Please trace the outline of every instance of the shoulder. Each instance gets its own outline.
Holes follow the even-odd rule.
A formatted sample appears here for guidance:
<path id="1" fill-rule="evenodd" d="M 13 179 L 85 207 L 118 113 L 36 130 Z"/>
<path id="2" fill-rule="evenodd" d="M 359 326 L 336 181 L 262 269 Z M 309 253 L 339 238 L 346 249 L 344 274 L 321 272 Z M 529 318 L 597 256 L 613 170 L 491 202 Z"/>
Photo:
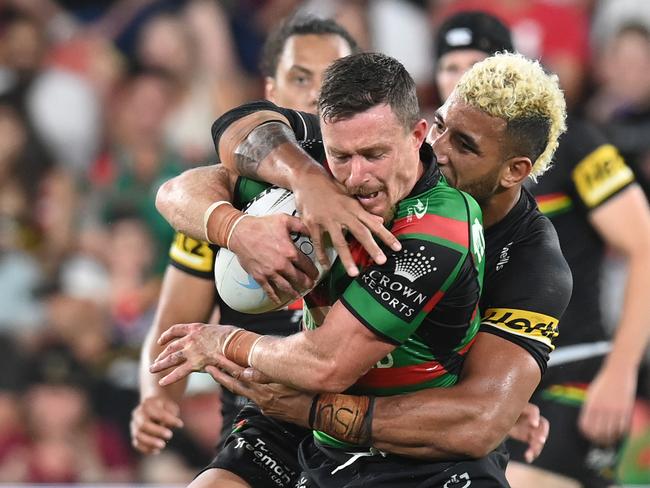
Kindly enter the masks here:
<path id="1" fill-rule="evenodd" d="M 527 310 L 548 315 L 557 319 L 563 314 L 570 298 L 573 284 L 571 272 L 562 252 L 556 230 L 548 218 L 542 215 L 535 209 L 527 219 L 523 219 L 510 235 L 497 242 L 488 241 L 489 255 L 485 278 L 485 292 L 482 302 L 482 308 L 513 308 Z"/>

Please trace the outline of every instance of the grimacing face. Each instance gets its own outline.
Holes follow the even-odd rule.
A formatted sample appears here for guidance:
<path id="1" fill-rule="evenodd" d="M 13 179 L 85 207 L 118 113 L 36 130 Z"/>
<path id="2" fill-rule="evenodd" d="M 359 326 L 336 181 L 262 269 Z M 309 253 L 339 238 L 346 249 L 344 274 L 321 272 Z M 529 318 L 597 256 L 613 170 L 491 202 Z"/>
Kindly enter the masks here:
<path id="1" fill-rule="evenodd" d="M 506 147 L 506 121 L 488 114 L 459 100 L 452 94 L 443 106 L 436 111 L 428 138 L 433 147 L 441 171 L 451 185 L 470 194 L 480 203 L 484 202 L 493 195 L 501 190 L 500 181 L 506 159 L 502 148 Z"/>
<path id="2" fill-rule="evenodd" d="M 348 193 L 356 198 L 367 211 L 386 220 L 391 217 L 396 203 L 408 195 L 423 171 L 423 167 L 419 157 L 419 149 L 424 140 L 427 130 L 427 124 L 424 119 L 420 120 L 409 130 L 404 129 L 389 105 L 381 104 L 347 119 L 326 122 L 321 119 L 321 128 L 329 167 L 335 179 L 345 187 Z"/>
<path id="3" fill-rule="evenodd" d="M 307 34 L 305 35 L 294 35 L 288 38 L 280 55 L 274 78 L 267 77 L 265 91 L 266 98 L 280 106 L 312 113 L 317 113 L 317 101 L 325 70 L 334 61 L 352 53 L 348 44 L 341 36 L 333 34 Z"/>
<path id="4" fill-rule="evenodd" d="M 464 73 L 470 69 L 474 64 L 487 58 L 489 55 L 482 51 L 474 49 L 457 49 L 449 52 L 441 56 L 438 61 L 436 67 L 436 83 L 441 100 L 445 101 L 451 94 L 454 88 Z"/>

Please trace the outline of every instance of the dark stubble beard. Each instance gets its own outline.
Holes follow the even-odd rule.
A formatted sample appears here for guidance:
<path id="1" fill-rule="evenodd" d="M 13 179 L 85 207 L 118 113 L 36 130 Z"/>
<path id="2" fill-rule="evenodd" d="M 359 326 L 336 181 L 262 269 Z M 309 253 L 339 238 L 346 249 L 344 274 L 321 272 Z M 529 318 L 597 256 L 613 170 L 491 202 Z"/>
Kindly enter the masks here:
<path id="1" fill-rule="evenodd" d="M 488 174 L 479 180 L 474 181 L 459 185 L 457 188 L 469 194 L 481 205 L 485 203 L 494 195 L 500 192 L 500 186 L 498 182 L 499 176 L 499 171 L 495 171 Z"/>

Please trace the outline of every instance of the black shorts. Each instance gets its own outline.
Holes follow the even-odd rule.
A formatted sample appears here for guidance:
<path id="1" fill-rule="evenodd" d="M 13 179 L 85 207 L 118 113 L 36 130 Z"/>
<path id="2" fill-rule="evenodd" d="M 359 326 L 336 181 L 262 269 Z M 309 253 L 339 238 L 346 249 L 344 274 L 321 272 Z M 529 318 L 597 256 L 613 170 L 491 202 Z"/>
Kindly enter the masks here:
<path id="1" fill-rule="evenodd" d="M 244 406 L 248 403 L 248 398 L 237 395 L 222 387 L 221 400 L 221 404 L 222 426 L 219 440 L 217 444 L 217 452 L 223 449 L 226 440 L 232 431 L 235 420 L 237 416 Z"/>
<path id="2" fill-rule="evenodd" d="M 549 436 L 540 456 L 533 462 L 533 466 L 577 480 L 589 488 L 604 488 L 614 484 L 615 474 L 621 443 L 610 447 L 601 447 L 593 444 L 580 433 L 578 426 L 578 420 L 587 387 L 602 366 L 603 356 L 598 356 L 582 360 L 549 367 L 530 402 L 539 407 L 541 412 L 550 422 Z M 513 461 L 525 463 L 523 455 L 527 445 L 510 439 L 507 444 Z"/>
<path id="3" fill-rule="evenodd" d="M 311 437 L 307 437 L 301 444 L 298 456 L 303 472 L 296 488 L 463 488 L 506 488 L 510 486 L 505 477 L 505 469 L 509 459 L 504 445 L 484 458 L 447 462 L 431 462 L 407 458 L 388 454 L 360 457 L 350 463 L 352 455 L 339 450 L 326 447 L 320 444 Z M 349 466 L 343 467 L 347 462 Z"/>
<path id="4" fill-rule="evenodd" d="M 235 420 L 234 426 L 222 449 L 215 458 L 203 471 L 214 468 L 225 469 L 239 476 L 255 488 L 294 488 L 300 474 L 300 468 L 297 461 L 297 449 L 300 441 L 308 435 L 311 436 L 311 431 L 291 424 L 277 421 L 263 415 L 255 404 L 249 402 L 241 411 Z"/>

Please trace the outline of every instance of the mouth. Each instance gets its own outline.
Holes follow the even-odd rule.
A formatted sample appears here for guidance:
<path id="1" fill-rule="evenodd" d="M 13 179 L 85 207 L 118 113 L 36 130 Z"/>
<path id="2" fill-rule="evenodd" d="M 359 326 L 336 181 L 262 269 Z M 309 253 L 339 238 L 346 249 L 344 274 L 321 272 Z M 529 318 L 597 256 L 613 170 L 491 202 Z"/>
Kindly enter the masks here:
<path id="1" fill-rule="evenodd" d="M 353 195 L 366 211 L 376 215 L 380 215 L 384 212 L 386 194 L 381 190 L 373 192 L 369 192 L 357 193 Z"/>
<path id="2" fill-rule="evenodd" d="M 371 201 L 374 199 L 379 195 L 379 191 L 363 194 L 358 194 L 354 196 L 362 203 Z"/>

